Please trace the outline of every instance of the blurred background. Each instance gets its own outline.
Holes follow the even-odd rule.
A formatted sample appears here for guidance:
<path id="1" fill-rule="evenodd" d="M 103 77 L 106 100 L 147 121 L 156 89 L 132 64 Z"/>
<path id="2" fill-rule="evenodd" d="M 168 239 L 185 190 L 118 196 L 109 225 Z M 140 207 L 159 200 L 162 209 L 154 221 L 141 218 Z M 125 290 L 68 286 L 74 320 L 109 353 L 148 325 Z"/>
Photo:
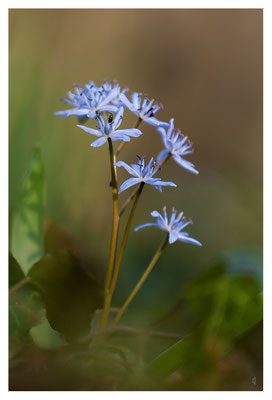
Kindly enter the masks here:
<path id="1" fill-rule="evenodd" d="M 32 149 L 39 142 L 47 183 L 46 222 L 67 232 L 81 257 L 92 264 L 91 271 L 102 283 L 107 263 L 112 215 L 109 162 L 106 146 L 96 149 L 90 147 L 91 137 L 76 127 L 77 121 L 74 117 L 64 119 L 54 116 L 54 112 L 67 108 L 60 100 L 75 83 L 85 83 L 92 79 L 98 86 L 106 79 L 116 79 L 122 88 L 145 93 L 165 106 L 155 116 L 163 122 L 175 117 L 175 125 L 194 143 L 195 153 L 187 157 L 200 172 L 198 176 L 191 174 L 170 160 L 159 176 L 177 183 L 178 189 L 165 188 L 161 194 L 151 187 L 146 187 L 137 210 L 133 227 L 151 220 L 150 211 L 174 206 L 195 222 L 188 229 L 191 236 L 202 242 L 203 247 L 199 248 L 178 242 L 168 248 L 123 319 L 124 325 L 145 326 L 160 318 L 179 301 L 185 287 L 219 260 L 227 264 L 227 276 L 243 276 L 252 278 L 258 287 L 258 291 L 262 291 L 262 10 L 199 9 L 151 9 L 23 10 L 12 9 L 9 13 L 10 123 L 9 157 L 10 213 L 16 206 Z M 113 305 L 120 306 L 130 292 L 160 243 L 163 235 L 161 231 L 151 228 L 130 234 Z M 140 127 L 144 135 L 126 145 L 120 158 L 128 163 L 136 162 L 136 155 L 156 156 L 163 147 L 160 136 L 152 126 L 142 123 Z M 137 118 L 128 111 L 122 127 L 135 125 Z M 126 171 L 120 171 L 119 181 L 128 178 Z M 247 381 L 245 387 L 253 391 L 254 385 Z M 121 201 L 126 199 L 127 191 L 119 197 Z"/>

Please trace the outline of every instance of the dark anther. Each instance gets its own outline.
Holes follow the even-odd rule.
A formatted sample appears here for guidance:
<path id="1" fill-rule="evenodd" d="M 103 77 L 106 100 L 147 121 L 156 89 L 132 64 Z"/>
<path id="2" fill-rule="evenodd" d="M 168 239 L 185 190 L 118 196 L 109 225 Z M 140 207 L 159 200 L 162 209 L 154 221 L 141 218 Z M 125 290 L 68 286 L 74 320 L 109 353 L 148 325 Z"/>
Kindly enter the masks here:
<path id="1" fill-rule="evenodd" d="M 109 186 L 112 187 L 112 181 L 110 181 Z"/>
<path id="2" fill-rule="evenodd" d="M 113 115 L 114 114 L 110 113 L 108 119 L 109 124 L 111 124 L 113 121 Z"/>

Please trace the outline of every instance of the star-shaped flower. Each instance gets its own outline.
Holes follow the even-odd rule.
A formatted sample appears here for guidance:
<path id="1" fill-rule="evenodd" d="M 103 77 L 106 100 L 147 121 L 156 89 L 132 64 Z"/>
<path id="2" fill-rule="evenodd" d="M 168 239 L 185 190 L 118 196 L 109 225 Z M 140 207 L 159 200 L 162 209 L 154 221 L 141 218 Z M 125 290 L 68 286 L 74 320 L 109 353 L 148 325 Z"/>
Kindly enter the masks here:
<path id="1" fill-rule="evenodd" d="M 113 87 L 109 89 L 109 83 L 105 88 L 104 86 L 98 87 L 94 84 L 91 80 L 89 83 L 85 85 L 85 88 L 79 85 L 75 85 L 75 93 L 69 91 L 67 94 L 68 99 L 63 99 L 64 102 L 73 107 L 66 110 L 54 112 L 56 116 L 67 117 L 74 115 L 80 118 L 96 118 L 98 114 L 99 114 L 105 111 L 112 112 L 117 112 L 119 108 L 115 105 L 109 103 L 113 102 L 117 98 L 120 92 L 120 87 L 116 82 Z"/>
<path id="2" fill-rule="evenodd" d="M 174 121 L 173 117 L 170 121 L 169 127 L 167 131 L 162 127 L 158 127 L 157 130 L 161 135 L 164 144 L 166 149 L 162 150 L 157 157 L 157 161 L 160 162 L 170 153 L 173 158 L 179 165 L 193 173 L 197 174 L 199 173 L 195 168 L 193 164 L 182 157 L 193 153 L 192 143 L 188 139 L 188 137 L 184 136 L 180 131 L 174 128 Z"/>
<path id="3" fill-rule="evenodd" d="M 163 216 L 156 210 L 151 212 L 151 216 L 158 220 L 154 223 L 147 223 L 139 226 L 135 228 L 135 232 L 143 228 L 151 226 L 155 226 L 165 231 L 169 232 L 169 243 L 172 244 L 178 240 L 183 242 L 190 243 L 195 245 L 202 246 L 200 242 L 195 239 L 191 238 L 188 233 L 183 231 L 186 226 L 192 223 L 191 219 L 188 222 L 184 216 L 183 217 L 183 212 L 177 215 L 177 211 L 173 208 L 169 221 L 166 211 L 166 207 L 163 208 Z"/>
<path id="4" fill-rule="evenodd" d="M 123 183 L 119 189 L 119 194 L 123 191 L 132 186 L 142 182 L 155 186 L 156 190 L 162 191 L 162 186 L 172 186 L 177 187 L 173 182 L 167 182 L 161 181 L 161 178 L 153 178 L 154 174 L 158 171 L 158 164 L 152 157 L 149 162 L 145 167 L 145 159 L 138 156 L 139 161 L 138 164 L 133 164 L 129 165 L 122 161 L 118 161 L 114 166 L 121 167 L 126 169 L 128 173 L 134 176 L 134 178 L 130 178 Z"/>
<path id="5" fill-rule="evenodd" d="M 113 141 L 117 141 L 121 140 L 126 142 L 130 142 L 130 137 L 138 137 L 143 133 L 138 129 L 134 128 L 128 129 L 118 129 L 122 121 L 124 109 L 123 107 L 120 107 L 113 120 L 111 113 L 109 119 L 101 115 L 96 118 L 97 124 L 97 129 L 93 129 L 82 125 L 76 125 L 80 128 L 86 132 L 99 137 L 98 139 L 94 141 L 91 145 L 93 147 L 99 147 L 106 143 L 109 138 Z"/>
<path id="6" fill-rule="evenodd" d="M 158 126 L 168 127 L 169 123 L 162 122 L 156 119 L 153 115 L 163 106 L 157 103 L 154 104 L 154 100 L 150 100 L 145 96 L 140 93 L 134 92 L 131 96 L 131 102 L 124 93 L 120 93 L 119 98 L 121 102 L 142 120 L 149 124 L 153 126 L 160 127 Z M 142 97 L 144 97 L 143 99 L 142 101 Z"/>

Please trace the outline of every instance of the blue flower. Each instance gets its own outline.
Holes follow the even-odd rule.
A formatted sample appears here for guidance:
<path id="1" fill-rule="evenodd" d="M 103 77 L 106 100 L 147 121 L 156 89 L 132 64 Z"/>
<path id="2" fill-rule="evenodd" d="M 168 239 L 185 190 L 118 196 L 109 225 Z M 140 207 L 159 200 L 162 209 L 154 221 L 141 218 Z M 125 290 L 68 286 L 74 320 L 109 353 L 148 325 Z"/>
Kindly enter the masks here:
<path id="1" fill-rule="evenodd" d="M 139 226 L 135 228 L 135 232 L 143 228 L 151 226 L 155 226 L 165 231 L 169 232 L 169 243 L 172 244 L 178 240 L 183 242 L 190 243 L 195 245 L 202 246 L 200 242 L 195 239 L 191 238 L 187 232 L 183 232 L 183 229 L 188 225 L 192 223 L 191 219 L 188 222 L 184 216 L 183 217 L 183 212 L 177 215 L 177 211 L 173 208 L 169 221 L 166 212 L 166 206 L 163 209 L 163 216 L 156 210 L 151 212 L 151 216 L 158 219 L 155 223 L 147 223 Z"/>
<path id="2" fill-rule="evenodd" d="M 119 88 L 119 85 L 117 81 L 112 82 L 108 80 L 105 80 L 102 86 L 106 94 L 110 93 L 113 89 L 117 87 Z M 116 106 L 119 107 L 123 106 L 124 108 L 125 106 L 121 100 L 120 98 L 120 94 L 121 94 L 125 95 L 129 89 L 126 86 L 120 93 L 120 90 L 116 98 L 113 98 L 110 103 Z"/>
<path id="3" fill-rule="evenodd" d="M 78 116 L 80 118 L 96 118 L 97 115 L 105 111 L 113 112 L 117 112 L 119 108 L 115 105 L 109 103 L 113 102 L 117 98 L 120 92 L 120 87 L 116 82 L 113 87 L 109 88 L 109 82 L 105 86 L 97 87 L 91 80 L 88 84 L 86 84 L 84 89 L 79 85 L 75 85 L 75 93 L 69 91 L 67 94 L 68 99 L 62 99 L 66 103 L 73 107 L 66 110 L 55 112 L 55 115 L 63 117 L 68 117 L 72 115 Z"/>
<path id="4" fill-rule="evenodd" d="M 109 138 L 113 141 L 117 141 L 122 140 L 126 142 L 130 142 L 130 137 L 138 137 L 143 133 L 138 129 L 118 129 L 122 121 L 124 109 L 123 107 L 120 107 L 113 120 L 111 118 L 107 119 L 106 116 L 99 115 L 96 119 L 97 123 L 97 129 L 93 129 L 82 125 L 76 125 L 82 129 L 86 132 L 99 137 L 98 139 L 94 141 L 91 145 L 93 147 L 99 147 L 103 145 Z"/>
<path id="5" fill-rule="evenodd" d="M 131 102 L 124 93 L 120 93 L 119 98 L 121 102 L 142 120 L 149 124 L 153 126 L 160 127 L 158 126 L 168 127 L 169 123 L 162 122 L 157 120 L 153 115 L 163 106 L 157 103 L 154 104 L 154 100 L 149 100 L 145 95 L 142 101 L 142 94 L 135 92 L 131 96 Z"/>
<path id="6" fill-rule="evenodd" d="M 181 166 L 193 173 L 198 174 L 199 172 L 197 171 L 192 163 L 188 161 L 183 159 L 183 157 L 189 154 L 193 153 L 192 143 L 187 139 L 189 138 L 185 136 L 179 131 L 174 128 L 174 121 L 173 117 L 170 121 L 169 127 L 167 131 L 162 127 L 156 128 L 161 135 L 166 149 L 161 151 L 156 159 L 159 163 L 170 153 L 174 160 Z"/>
<path id="7" fill-rule="evenodd" d="M 126 163 L 122 161 L 118 161 L 114 166 L 120 167 L 124 167 L 130 174 L 134 176 L 134 178 L 130 178 L 124 182 L 119 189 L 119 194 L 123 191 L 132 186 L 142 182 L 155 186 L 156 190 L 162 191 L 162 186 L 172 186 L 177 187 L 173 182 L 167 182 L 161 181 L 161 178 L 152 178 L 159 168 L 156 161 L 154 161 L 152 157 L 146 167 L 144 159 L 138 156 L 139 161 L 138 164 L 131 164 L 131 167 Z"/>

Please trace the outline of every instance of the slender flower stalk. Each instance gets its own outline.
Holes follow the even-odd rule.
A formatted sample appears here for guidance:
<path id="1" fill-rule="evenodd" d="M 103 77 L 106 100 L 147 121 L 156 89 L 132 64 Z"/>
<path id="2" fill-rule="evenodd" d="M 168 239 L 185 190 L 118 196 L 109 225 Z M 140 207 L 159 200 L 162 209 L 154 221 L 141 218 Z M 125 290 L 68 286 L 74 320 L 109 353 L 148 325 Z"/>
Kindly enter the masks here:
<path id="1" fill-rule="evenodd" d="M 104 308 L 102 312 L 100 323 L 100 327 L 103 328 L 106 326 L 107 320 L 107 296 L 109 292 L 112 276 L 115 260 L 118 234 L 119 222 L 118 199 L 118 188 L 116 170 L 114 166 L 114 154 L 112 142 L 110 138 L 108 140 L 110 161 L 112 184 L 113 211 L 112 234 L 111 238 L 110 251 L 107 271 L 105 285 L 105 301 Z"/>
<path id="2" fill-rule="evenodd" d="M 166 246 L 168 242 L 168 232 L 165 238 L 155 254 L 147 268 L 139 281 L 125 302 L 121 309 L 116 316 L 112 325 L 115 326 L 119 321 L 126 309 L 140 289 L 152 270 L 156 264 Z"/>
<path id="3" fill-rule="evenodd" d="M 125 145 L 125 142 L 121 142 L 116 151 L 116 156 L 117 158 L 119 154 Z M 139 117 L 134 127 L 134 129 L 138 128 L 140 124 L 142 121 L 141 117 L 140 119 Z"/>
<path id="4" fill-rule="evenodd" d="M 132 222 L 138 202 L 144 186 L 144 182 L 141 182 L 141 183 L 137 191 L 135 198 L 125 229 L 123 237 L 117 259 L 114 269 L 110 286 L 110 288 L 106 296 L 105 307 L 105 318 L 106 322 L 107 322 L 109 311 L 110 310 L 111 300 L 115 289 L 120 268 L 124 252 Z"/>

